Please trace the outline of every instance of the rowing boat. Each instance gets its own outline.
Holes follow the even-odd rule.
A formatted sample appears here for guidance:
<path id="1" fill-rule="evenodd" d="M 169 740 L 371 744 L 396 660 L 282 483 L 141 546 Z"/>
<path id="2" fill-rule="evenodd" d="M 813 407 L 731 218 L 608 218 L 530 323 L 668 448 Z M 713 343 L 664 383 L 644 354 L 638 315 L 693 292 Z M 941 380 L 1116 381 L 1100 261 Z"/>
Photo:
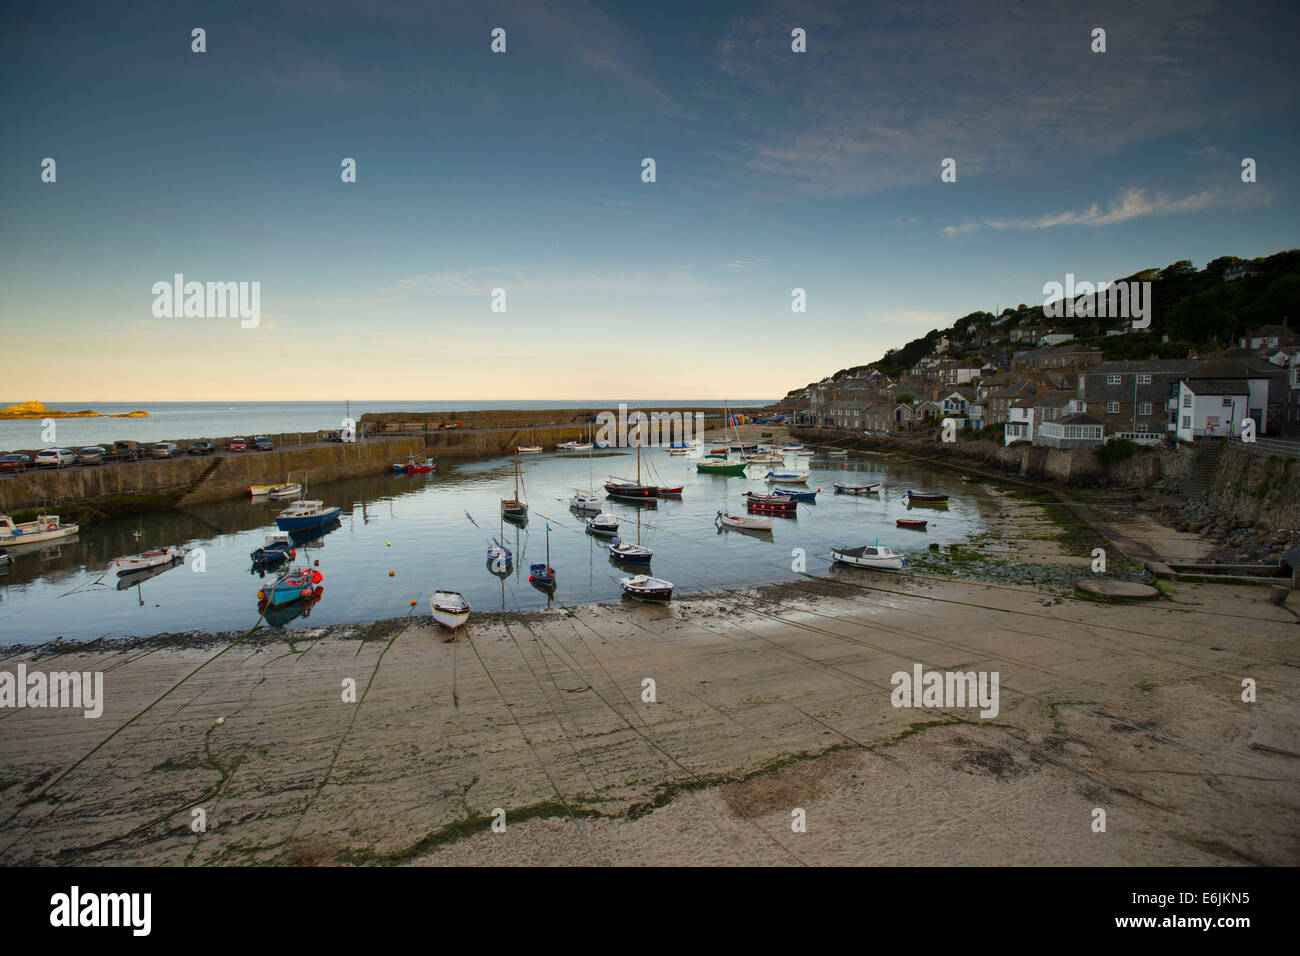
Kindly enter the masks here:
<path id="1" fill-rule="evenodd" d="M 434 620 L 448 630 L 454 630 L 462 625 L 468 620 L 471 610 L 470 604 L 459 592 L 449 591 L 436 591 L 430 599 L 431 612 Z"/>
<path id="2" fill-rule="evenodd" d="M 906 560 L 904 556 L 893 551 L 889 548 L 877 544 L 873 546 L 864 546 L 852 548 L 830 548 L 834 562 L 854 566 L 885 570 L 901 570 Z"/>
<path id="3" fill-rule="evenodd" d="M 895 524 L 899 528 L 918 530 L 926 530 L 928 522 L 926 520 L 914 519 L 898 519 Z"/>
<path id="4" fill-rule="evenodd" d="M 848 485 L 836 483 L 834 486 L 836 494 L 858 495 L 866 495 L 878 492 L 881 484 L 878 482 L 867 485 Z"/>

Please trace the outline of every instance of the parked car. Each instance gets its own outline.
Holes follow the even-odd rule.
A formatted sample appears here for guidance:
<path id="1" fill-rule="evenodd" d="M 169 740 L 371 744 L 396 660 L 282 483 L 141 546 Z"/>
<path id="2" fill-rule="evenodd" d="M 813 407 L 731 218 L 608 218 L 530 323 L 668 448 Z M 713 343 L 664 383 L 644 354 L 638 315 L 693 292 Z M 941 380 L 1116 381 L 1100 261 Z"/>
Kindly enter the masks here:
<path id="1" fill-rule="evenodd" d="M 80 465 L 102 465 L 105 459 L 106 449 L 100 446 L 90 446 L 81 449 L 77 456 L 77 463 Z"/>
<path id="2" fill-rule="evenodd" d="M 247 442 L 243 437 L 232 438 L 228 445 L 229 451 L 236 452 L 244 452 L 247 448 Z"/>
<path id="3" fill-rule="evenodd" d="M 106 462 L 140 461 L 146 457 L 146 450 L 144 446 L 132 441 L 116 441 L 112 447 L 108 449 L 105 458 Z"/>
<path id="4" fill-rule="evenodd" d="M 56 448 L 41 450 L 36 457 L 37 467 L 52 467 L 61 468 L 75 463 L 77 459 L 76 453 L 68 449 Z"/>
<path id="5" fill-rule="evenodd" d="M 331 430 L 324 433 L 324 441 L 329 442 L 342 442 L 342 436 L 340 432 L 336 430 Z"/>
<path id="6" fill-rule="evenodd" d="M 189 447 L 188 454 L 193 455 L 206 455 L 215 453 L 216 449 L 214 445 L 208 442 L 196 442 Z"/>
<path id="7" fill-rule="evenodd" d="M 263 451 L 269 451 L 273 450 L 273 444 L 271 440 L 264 436 L 258 436 L 253 441 L 253 446 L 254 450 Z"/>
<path id="8" fill-rule="evenodd" d="M 164 458 L 173 457 L 179 453 L 180 447 L 176 442 L 161 442 L 153 445 L 151 451 L 152 456 L 156 458 Z"/>
<path id="9" fill-rule="evenodd" d="M 0 457 L 0 472 L 7 471 L 23 471 L 35 466 L 31 456 L 23 454 L 11 454 Z"/>

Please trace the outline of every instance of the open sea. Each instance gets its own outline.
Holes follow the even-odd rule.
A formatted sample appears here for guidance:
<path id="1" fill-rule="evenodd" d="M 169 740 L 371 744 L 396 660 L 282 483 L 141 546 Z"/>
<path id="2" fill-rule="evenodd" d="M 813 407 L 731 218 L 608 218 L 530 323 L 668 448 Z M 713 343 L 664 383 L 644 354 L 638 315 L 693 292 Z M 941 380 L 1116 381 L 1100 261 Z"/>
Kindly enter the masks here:
<path id="1" fill-rule="evenodd" d="M 44 403 L 48 408 L 67 411 L 93 410 L 106 415 L 139 410 L 149 412 L 150 417 L 133 419 L 97 418 L 55 419 L 56 441 L 43 441 L 41 420 L 0 421 L 0 453 L 14 449 L 36 449 L 55 446 L 77 448 L 120 440 L 143 442 L 198 440 L 207 437 L 317 431 L 340 428 L 348 410 L 345 402 L 134 403 Z M 358 421 L 366 412 L 450 412 L 507 409 L 586 408 L 617 411 L 620 401 L 632 408 L 723 407 L 725 402 L 714 400 L 607 400 L 506 401 L 492 402 L 448 401 L 351 401 L 351 415 Z M 771 400 L 727 401 L 728 406 L 738 409 L 768 405 Z M 0 409 L 24 400 L 0 401 Z"/>
<path id="2" fill-rule="evenodd" d="M 604 509 L 620 518 L 619 535 L 655 551 L 650 569 L 613 564 L 606 540 L 586 533 L 584 522 L 566 505 L 576 489 L 601 488 L 610 476 L 636 476 L 635 453 L 615 448 L 596 455 L 547 453 L 521 458 L 525 497 L 532 511 L 526 529 L 505 524 L 505 542 L 514 552 L 514 571 L 499 578 L 487 563 L 486 546 L 500 531 L 499 500 L 514 494 L 513 461 L 506 458 L 447 462 L 428 475 L 379 474 L 311 484 L 309 496 L 343 508 L 341 521 L 315 543 L 299 546 L 298 558 L 316 563 L 324 576 L 322 599 L 303 617 L 299 609 L 267 618 L 274 625 L 295 628 L 401 617 L 412 610 L 427 620 L 430 596 L 438 588 L 461 591 L 477 611 L 521 610 L 623 600 L 618 578 L 646 572 L 674 582 L 677 595 L 796 579 L 797 549 L 804 549 L 807 572 L 878 581 L 883 572 L 829 566 L 829 546 L 880 543 L 919 557 L 931 542 L 956 543 L 990 528 L 1000 505 L 988 492 L 945 473 L 877 456 L 812 460 L 808 489 L 822 489 L 815 504 L 800 503 L 795 518 L 775 518 L 775 531 L 763 534 L 718 530 L 713 521 L 719 508 L 744 513 L 744 490 L 767 491 L 766 466 L 751 467 L 749 478 L 698 474 L 694 460 L 651 449 L 644 453 L 646 480 L 685 488 L 680 501 L 660 501 L 654 509 L 606 498 Z M 250 553 L 276 531 L 275 518 L 283 503 L 241 498 L 103 522 L 58 545 L 15 553 L 7 573 L 0 572 L 0 645 L 106 637 L 145 636 L 168 632 L 245 630 L 258 624 L 257 590 L 269 581 L 251 571 Z M 122 581 L 107 567 L 116 558 L 167 544 L 202 550 L 202 571 L 195 570 L 197 556 L 151 577 Z M 548 546 L 559 584 L 551 598 L 528 582 L 528 564 L 545 562 Z M 946 491 L 953 497 L 949 508 L 908 507 L 902 497 L 908 488 Z M 832 483 L 884 482 L 880 494 L 867 497 L 834 495 Z M 897 517 L 924 517 L 931 523 L 924 533 L 895 528 Z"/>

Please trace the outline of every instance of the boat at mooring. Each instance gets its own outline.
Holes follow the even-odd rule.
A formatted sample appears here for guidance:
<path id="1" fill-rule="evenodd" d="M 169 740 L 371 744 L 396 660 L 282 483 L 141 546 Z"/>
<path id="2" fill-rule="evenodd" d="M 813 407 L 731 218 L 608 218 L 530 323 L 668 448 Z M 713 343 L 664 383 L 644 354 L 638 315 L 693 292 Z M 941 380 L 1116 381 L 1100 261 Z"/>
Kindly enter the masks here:
<path id="1" fill-rule="evenodd" d="M 837 547 L 831 548 L 833 562 L 854 566 L 871 568 L 881 570 L 902 570 L 906 560 L 905 556 L 877 543 L 873 545 L 849 548 Z"/>
<path id="2" fill-rule="evenodd" d="M 430 599 L 431 612 L 435 621 L 443 627 L 453 631 L 467 622 L 471 612 L 471 607 L 468 601 L 459 592 L 449 591 L 436 591 Z"/>

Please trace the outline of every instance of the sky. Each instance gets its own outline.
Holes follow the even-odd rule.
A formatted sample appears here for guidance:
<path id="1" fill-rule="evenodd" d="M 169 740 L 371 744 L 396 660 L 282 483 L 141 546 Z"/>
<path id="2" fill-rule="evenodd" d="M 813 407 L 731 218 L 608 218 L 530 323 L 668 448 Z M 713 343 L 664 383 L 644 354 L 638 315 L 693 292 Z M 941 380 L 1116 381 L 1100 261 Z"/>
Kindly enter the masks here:
<path id="1" fill-rule="evenodd" d="M 1219 255 L 1259 256 L 1299 246 L 1297 64 L 1288 50 L 1300 9 L 1289 3 L 879 3 L 709 2 L 327 3 L 10 5 L 0 16 L 0 339 L 6 401 L 84 402 L 385 399 L 772 398 L 897 346 L 974 310 L 1043 302 L 1045 282 L 1112 279 L 1187 258 L 1199 267 Z M 219 315 L 156 316 L 154 286 L 179 274 L 192 281 L 260 283 L 257 324 Z M 1256 182 L 1242 183 L 1244 157 L 1256 160 Z M 356 182 L 342 182 L 343 159 L 356 160 Z M 956 181 L 941 181 L 943 159 L 955 160 Z M 793 289 L 804 289 L 806 312 L 792 311 Z M 505 53 L 491 51 L 495 28 L 505 30 Z M 205 30 L 205 52 L 192 51 L 194 28 Z M 796 27 L 806 35 L 806 53 L 791 50 Z M 505 311 L 493 311 L 493 289 L 505 289 Z M 1095 28 L 1105 29 L 1105 52 L 1093 52 Z M 654 159 L 655 182 L 643 181 L 643 159 Z M 54 159 L 55 182 L 42 181 L 45 158 Z"/>

